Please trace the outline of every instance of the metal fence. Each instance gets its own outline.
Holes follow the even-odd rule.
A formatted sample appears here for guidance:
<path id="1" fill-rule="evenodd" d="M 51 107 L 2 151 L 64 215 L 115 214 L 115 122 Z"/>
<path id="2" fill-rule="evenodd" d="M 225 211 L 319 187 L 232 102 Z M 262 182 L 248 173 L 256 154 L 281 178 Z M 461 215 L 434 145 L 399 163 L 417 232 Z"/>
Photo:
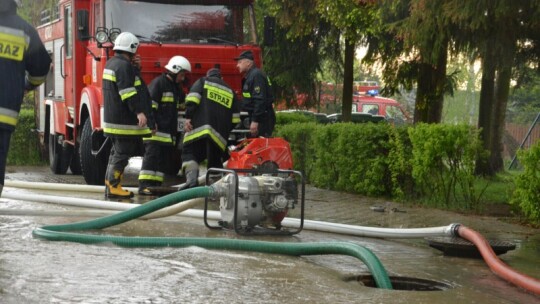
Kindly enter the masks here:
<path id="1" fill-rule="evenodd" d="M 540 141 L 540 123 L 538 123 L 539 113 L 536 120 L 530 125 L 526 125 L 510 123 L 507 123 L 505 127 L 505 131 L 503 139 L 503 143 L 504 149 L 503 154 L 505 158 L 514 158 L 518 149 L 520 148 L 520 146 L 524 149 L 526 149 Z"/>

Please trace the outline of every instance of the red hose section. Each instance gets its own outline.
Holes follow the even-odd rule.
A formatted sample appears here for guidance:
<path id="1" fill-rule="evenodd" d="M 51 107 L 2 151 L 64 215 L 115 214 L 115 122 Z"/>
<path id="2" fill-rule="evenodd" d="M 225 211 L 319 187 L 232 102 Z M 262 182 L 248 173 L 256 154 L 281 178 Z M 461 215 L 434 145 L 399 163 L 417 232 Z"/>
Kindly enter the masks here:
<path id="1" fill-rule="evenodd" d="M 482 256 L 484 260 L 492 271 L 497 275 L 507 281 L 537 295 L 540 295 L 540 280 L 521 273 L 511 268 L 499 259 L 492 249 L 487 240 L 479 233 L 465 226 L 458 226 L 458 232 L 459 236 L 475 244 Z"/>

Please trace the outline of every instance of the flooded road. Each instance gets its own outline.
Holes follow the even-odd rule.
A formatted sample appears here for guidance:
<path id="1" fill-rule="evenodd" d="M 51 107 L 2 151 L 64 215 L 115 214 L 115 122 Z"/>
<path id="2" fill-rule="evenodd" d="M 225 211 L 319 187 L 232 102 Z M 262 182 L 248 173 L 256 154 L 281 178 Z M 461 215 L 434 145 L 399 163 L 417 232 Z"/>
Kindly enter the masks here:
<path id="1" fill-rule="evenodd" d="M 297 257 L 251 252 L 203 249 L 199 247 L 175 248 L 125 248 L 110 244 L 89 245 L 66 242 L 55 242 L 32 237 L 33 229 L 43 226 L 88 220 L 118 212 L 2 198 L 0 202 L 0 302 L 5 303 L 540 303 L 540 299 L 500 279 L 491 272 L 483 260 L 449 257 L 430 247 L 424 239 L 379 239 L 304 230 L 297 235 L 285 237 L 271 236 L 243 237 L 232 232 L 210 230 L 204 226 L 202 219 L 176 216 L 152 220 L 136 220 L 101 230 L 83 233 L 128 236 L 229 238 L 283 242 L 350 242 L 370 249 L 379 258 L 391 277 L 403 277 L 428 280 L 443 284 L 448 288 L 436 291 L 385 290 L 365 286 L 356 280 L 359 276 L 370 275 L 367 267 L 358 259 L 340 255 L 322 255 Z M 513 242 L 518 248 L 499 257 L 509 266 L 533 277 L 540 278 L 540 235 L 538 230 L 513 224 L 490 217 L 471 217 L 449 212 L 419 208 L 343 193 L 308 187 L 306 192 L 306 219 L 365 226 L 403 228 L 443 226 L 453 223 L 461 223 L 478 231 L 488 238 Z M 80 176 L 55 176 L 49 173 L 48 168 L 13 168 L 8 169 L 7 179 L 46 182 L 83 183 Z M 5 187 L 4 191 L 9 194 L 28 193 L 103 199 L 103 193 L 72 193 L 56 191 L 21 189 Z M 375 205 L 386 206 L 386 212 L 375 212 L 369 208 Z M 136 176 L 132 174 L 131 182 L 134 187 Z M 393 208 L 406 212 L 389 212 Z"/>

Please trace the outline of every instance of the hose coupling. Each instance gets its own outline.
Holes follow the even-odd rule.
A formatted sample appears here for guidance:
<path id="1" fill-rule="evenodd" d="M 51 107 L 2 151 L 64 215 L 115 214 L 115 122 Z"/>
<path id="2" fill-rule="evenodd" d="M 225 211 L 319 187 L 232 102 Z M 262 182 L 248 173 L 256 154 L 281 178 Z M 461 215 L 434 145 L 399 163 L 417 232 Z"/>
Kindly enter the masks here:
<path id="1" fill-rule="evenodd" d="M 217 199 L 221 197 L 227 196 L 228 192 L 229 192 L 229 188 L 225 185 L 223 183 L 221 180 L 218 181 L 208 186 L 210 189 L 210 193 L 209 198 Z"/>
<path id="2" fill-rule="evenodd" d="M 459 227 L 462 225 L 459 223 L 452 223 L 450 226 L 450 233 L 452 236 L 459 237 Z"/>

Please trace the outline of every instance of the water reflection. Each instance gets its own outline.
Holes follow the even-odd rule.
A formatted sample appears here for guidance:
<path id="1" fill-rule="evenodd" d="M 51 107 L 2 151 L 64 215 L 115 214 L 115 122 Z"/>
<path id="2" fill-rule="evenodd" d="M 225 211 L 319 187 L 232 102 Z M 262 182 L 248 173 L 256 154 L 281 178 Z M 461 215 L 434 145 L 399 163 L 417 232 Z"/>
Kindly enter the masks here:
<path id="1" fill-rule="evenodd" d="M 208 250 L 196 247 L 180 248 L 123 248 L 110 244 L 88 245 L 64 242 L 55 242 L 32 238 L 31 232 L 35 228 L 45 225 L 75 222 L 90 219 L 86 217 L 56 216 L 0 215 L 0 295 L 3 303 L 263 303 L 536 303 L 539 298 L 524 292 L 495 276 L 481 260 L 446 257 L 428 246 L 424 240 L 395 240 L 363 238 L 309 231 L 305 230 L 293 237 L 255 237 L 250 239 L 284 242 L 316 242 L 349 241 L 368 248 L 379 257 L 391 276 L 416 278 L 449 284 L 454 288 L 433 292 L 400 290 L 388 291 L 369 287 L 350 279 L 369 274 L 366 266 L 355 258 L 339 255 L 296 257 L 245 252 Z M 540 264 L 539 249 L 540 239 L 538 235 L 528 236 L 532 231 L 519 226 L 482 219 L 475 220 L 458 215 L 441 212 L 413 211 L 403 214 L 381 214 L 368 211 L 371 203 L 363 202 L 361 197 L 309 188 L 306 204 L 306 218 L 317 220 L 326 220 L 331 217 L 344 223 L 359 224 L 389 222 L 406 227 L 445 225 L 451 222 L 463 222 L 489 235 L 521 242 L 517 249 L 500 257 L 517 270 L 538 276 Z M 99 231 L 83 232 L 128 236 L 174 236 L 243 238 L 230 232 L 208 230 L 201 219 L 174 217 L 160 220 L 134 221 Z M 3 208 L 15 209 L 79 210 L 79 208 L 2 199 Z M 89 198 L 100 199 L 100 195 L 88 194 Z"/>

